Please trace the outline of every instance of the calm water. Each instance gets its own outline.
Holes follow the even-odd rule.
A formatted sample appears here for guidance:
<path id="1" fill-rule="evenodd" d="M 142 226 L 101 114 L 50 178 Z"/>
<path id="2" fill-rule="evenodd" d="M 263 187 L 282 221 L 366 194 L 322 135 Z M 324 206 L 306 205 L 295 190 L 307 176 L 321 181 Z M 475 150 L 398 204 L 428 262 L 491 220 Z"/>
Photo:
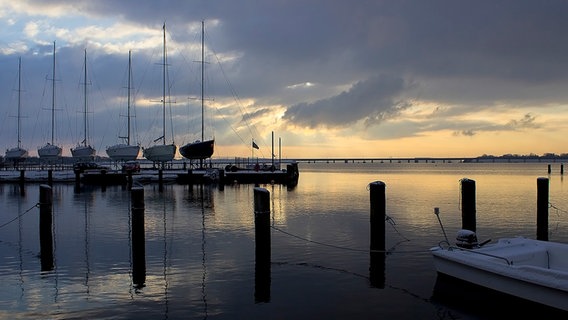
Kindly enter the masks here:
<path id="1" fill-rule="evenodd" d="M 39 185 L 28 184 L 23 196 L 18 185 L 0 183 L 0 285 L 0 318 L 83 319 L 269 319 L 475 319 L 498 318 L 504 311 L 511 315 L 537 310 L 549 318 L 566 316 L 554 312 L 442 281 L 436 275 L 428 249 L 444 238 L 434 211 L 435 206 L 440 208 L 440 217 L 451 241 L 461 226 L 460 178 L 476 180 L 477 228 L 479 241 L 509 236 L 536 237 L 536 211 L 537 177 L 550 178 L 550 241 L 568 242 L 568 187 L 559 171 L 560 164 L 552 164 L 553 171 L 549 176 L 546 164 L 373 163 L 323 164 L 301 164 L 299 185 L 291 190 L 279 185 L 261 185 L 271 193 L 271 262 L 268 269 L 255 270 L 254 185 L 225 186 L 224 191 L 212 186 L 166 185 L 161 192 L 156 185 L 145 185 L 145 282 L 143 286 L 134 285 L 133 272 L 141 274 L 133 265 L 130 192 L 119 187 L 83 187 L 78 193 L 72 184 L 54 184 L 53 189 L 53 270 L 41 271 L 39 228 Z M 379 180 L 386 184 L 388 222 L 386 229 L 386 246 L 390 251 L 384 262 L 384 272 L 370 273 L 369 228 L 370 196 L 367 184 Z"/>

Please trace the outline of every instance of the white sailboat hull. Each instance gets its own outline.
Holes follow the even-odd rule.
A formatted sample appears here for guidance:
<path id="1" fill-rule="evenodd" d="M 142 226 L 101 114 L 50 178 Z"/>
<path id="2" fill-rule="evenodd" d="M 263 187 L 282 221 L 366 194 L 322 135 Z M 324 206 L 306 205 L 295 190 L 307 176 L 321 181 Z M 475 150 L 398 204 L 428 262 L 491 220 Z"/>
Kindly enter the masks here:
<path id="1" fill-rule="evenodd" d="M 140 147 L 135 145 L 119 144 L 108 147 L 106 150 L 107 154 L 112 160 L 117 161 L 126 161 L 135 160 L 138 158 Z"/>
<path id="2" fill-rule="evenodd" d="M 96 154 L 96 150 L 92 147 L 89 145 L 85 146 L 78 146 L 74 148 L 71 148 L 71 152 L 74 159 L 77 160 L 84 161 L 93 160 Z"/>
<path id="3" fill-rule="evenodd" d="M 173 143 L 169 145 L 157 145 L 146 148 L 143 149 L 143 154 L 145 158 L 151 161 L 160 162 L 164 162 L 173 160 L 176 152 L 177 148 Z"/>
<path id="4" fill-rule="evenodd" d="M 22 159 L 27 157 L 28 155 L 28 151 L 22 148 L 18 147 L 13 147 L 15 148 L 7 149 L 5 156 L 5 160 L 9 161 L 13 161 L 22 160 Z"/>
<path id="5" fill-rule="evenodd" d="M 62 153 L 62 149 L 60 147 L 48 143 L 44 146 L 38 149 L 38 154 L 41 159 L 50 160 L 52 160 L 61 157 Z"/>

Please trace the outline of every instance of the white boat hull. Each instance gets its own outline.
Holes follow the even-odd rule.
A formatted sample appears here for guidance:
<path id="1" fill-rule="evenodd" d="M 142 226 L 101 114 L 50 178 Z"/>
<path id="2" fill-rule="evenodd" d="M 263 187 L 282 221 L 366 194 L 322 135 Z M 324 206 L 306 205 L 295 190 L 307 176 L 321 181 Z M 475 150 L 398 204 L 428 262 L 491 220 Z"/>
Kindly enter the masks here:
<path id="1" fill-rule="evenodd" d="M 455 247 L 446 248 L 436 247 L 431 249 L 434 258 L 434 262 L 437 272 L 481 286 L 524 299 L 562 310 L 568 311 L 568 244 L 534 240 L 520 237 L 500 239 L 497 243 L 474 249 L 466 249 Z"/>
<path id="2" fill-rule="evenodd" d="M 53 160 L 58 159 L 62 154 L 62 150 L 60 147 L 48 143 L 44 146 L 38 149 L 38 154 L 40 158 L 41 159 L 50 161 Z"/>
<path id="3" fill-rule="evenodd" d="M 28 151 L 22 148 L 18 147 L 14 147 L 14 148 L 9 149 L 6 151 L 5 158 L 6 161 L 17 161 L 22 160 L 28 156 Z"/>
<path id="4" fill-rule="evenodd" d="M 108 147 L 106 151 L 108 156 L 115 161 L 126 161 L 135 160 L 138 158 L 140 147 L 135 145 L 120 144 Z"/>
<path id="5" fill-rule="evenodd" d="M 176 152 L 177 148 L 173 143 L 169 145 L 157 145 L 146 148 L 143 149 L 143 154 L 145 158 L 151 161 L 158 162 L 164 162 L 173 160 Z"/>
<path id="6" fill-rule="evenodd" d="M 72 156 L 75 160 L 84 161 L 93 160 L 96 154 L 96 150 L 92 147 L 89 145 L 85 146 L 78 146 L 74 148 L 71 148 L 71 152 Z"/>

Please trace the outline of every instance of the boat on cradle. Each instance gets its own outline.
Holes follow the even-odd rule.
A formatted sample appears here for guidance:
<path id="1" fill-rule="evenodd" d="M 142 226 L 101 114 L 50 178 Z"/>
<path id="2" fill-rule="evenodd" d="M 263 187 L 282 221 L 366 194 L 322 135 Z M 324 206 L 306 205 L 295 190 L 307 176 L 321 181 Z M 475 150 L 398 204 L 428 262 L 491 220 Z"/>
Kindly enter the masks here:
<path id="1" fill-rule="evenodd" d="M 24 160 L 28 155 L 28 151 L 21 147 L 21 58 L 19 58 L 18 65 L 18 100 L 17 107 L 18 105 L 17 118 L 17 146 L 6 150 L 5 161 L 12 162 L 16 163 Z"/>
<path id="2" fill-rule="evenodd" d="M 131 116 L 130 112 L 131 108 L 131 82 L 132 78 L 131 65 L 131 51 L 129 51 L 128 79 L 128 83 L 127 106 L 127 135 L 124 137 L 119 137 L 125 139 L 126 143 L 122 143 L 111 146 L 106 149 L 107 154 L 112 160 L 117 161 L 131 161 L 137 159 L 139 154 L 140 148 L 138 145 L 131 145 L 131 121 L 130 123 Z"/>
<path id="3" fill-rule="evenodd" d="M 517 237 L 499 239 L 496 243 L 478 244 L 476 235 L 473 231 L 465 230 L 459 230 L 456 245 L 449 245 L 447 241 L 442 242 L 437 246 L 430 249 L 433 256 L 434 264 L 438 273 L 516 297 L 568 312 L 568 244 Z"/>
<path id="4" fill-rule="evenodd" d="M 162 141 L 162 144 L 158 144 L 151 146 L 147 148 L 143 148 L 143 156 L 147 159 L 154 162 L 165 162 L 173 160 L 177 149 L 177 147 L 174 143 L 166 144 L 165 128 L 166 126 L 165 122 L 166 102 L 166 69 L 167 63 L 166 56 L 166 42 L 165 23 L 163 29 L 163 61 L 162 65 L 163 69 L 163 83 L 162 112 L 162 136 L 154 140 L 154 142 Z"/>
<path id="5" fill-rule="evenodd" d="M 215 142 L 214 138 L 207 140 L 204 139 L 204 107 L 205 109 L 204 100 L 204 23 L 202 20 L 201 45 L 201 140 L 197 140 L 193 142 L 188 143 L 182 146 L 179 150 L 181 155 L 185 158 L 192 160 L 201 160 L 200 166 L 202 167 L 202 160 L 209 158 L 213 155 L 214 151 L 214 146 Z"/>
<path id="6" fill-rule="evenodd" d="M 96 155 L 96 151 L 88 142 L 88 120 L 87 116 L 88 112 L 87 95 L 87 54 L 85 49 L 84 60 L 84 96 L 83 125 L 84 132 L 83 141 L 74 148 L 70 150 L 74 160 L 79 161 L 92 161 Z"/>
<path id="7" fill-rule="evenodd" d="M 55 64 L 56 58 L 55 45 L 55 41 L 53 44 L 53 59 L 52 84 L 52 96 L 51 119 L 51 142 L 46 144 L 42 147 L 38 148 L 38 155 L 41 160 L 51 163 L 57 160 L 61 157 L 62 153 L 62 148 L 54 144 L 54 126 L 55 102 L 55 71 L 56 69 Z"/>

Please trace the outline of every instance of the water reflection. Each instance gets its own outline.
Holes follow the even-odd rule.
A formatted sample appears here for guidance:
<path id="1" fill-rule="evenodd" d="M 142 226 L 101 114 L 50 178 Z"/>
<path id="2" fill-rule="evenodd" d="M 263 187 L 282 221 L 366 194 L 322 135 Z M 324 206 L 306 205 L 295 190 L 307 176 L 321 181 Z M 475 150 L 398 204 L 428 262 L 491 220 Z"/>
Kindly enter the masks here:
<path id="1" fill-rule="evenodd" d="M 459 181 L 465 176 L 477 182 L 477 225 L 480 238 L 519 235 L 534 237 L 536 212 L 536 176 L 511 169 L 507 173 L 453 170 L 444 173 L 441 165 L 432 172 L 421 172 L 409 164 L 409 174 L 400 166 L 395 170 L 383 170 L 378 166 L 346 172 L 302 172 L 302 181 L 292 191 L 281 185 L 264 185 L 270 192 L 270 264 L 263 270 L 255 268 L 260 260 L 255 251 L 253 187 L 248 185 L 227 185 L 223 191 L 207 186 L 164 185 L 161 193 L 158 185 L 143 185 L 145 196 L 143 241 L 136 240 L 131 193 L 118 186 L 83 188 L 77 194 L 73 184 L 54 184 L 53 189 L 53 270 L 41 274 L 40 266 L 39 209 L 34 207 L 40 197 L 38 185 L 28 183 L 23 197 L 17 185 L 0 184 L 0 224 L 15 218 L 14 222 L 0 230 L 0 318 L 133 318 L 140 317 L 168 319 L 238 318 L 259 319 L 276 314 L 284 318 L 362 317 L 435 319 L 440 315 L 476 315 L 474 310 L 460 309 L 445 301 L 430 299 L 437 278 L 428 249 L 444 237 L 432 209 L 438 206 L 449 237 L 461 226 Z M 387 185 L 387 215 L 396 221 L 396 229 L 386 224 L 386 248 L 397 248 L 392 254 L 369 255 L 369 183 L 379 179 Z M 560 209 L 551 211 L 552 240 L 568 240 L 565 231 L 567 194 L 560 176 L 550 175 L 550 202 Z M 144 244 L 144 264 L 138 267 L 138 243 Z M 17 215 L 33 207 L 29 214 Z M 357 249 L 348 251 L 339 248 Z"/>

